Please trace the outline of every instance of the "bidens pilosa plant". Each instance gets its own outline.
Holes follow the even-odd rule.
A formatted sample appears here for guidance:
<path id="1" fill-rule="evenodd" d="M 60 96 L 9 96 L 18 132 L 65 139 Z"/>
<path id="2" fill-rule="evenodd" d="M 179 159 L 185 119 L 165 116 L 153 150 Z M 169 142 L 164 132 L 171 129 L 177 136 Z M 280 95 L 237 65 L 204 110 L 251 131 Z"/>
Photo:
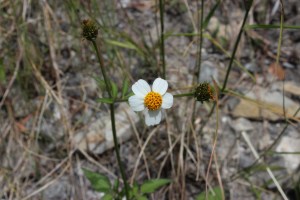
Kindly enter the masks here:
<path id="1" fill-rule="evenodd" d="M 83 170 L 86 176 L 90 181 L 94 190 L 105 193 L 104 199 L 122 199 L 126 196 L 126 199 L 146 199 L 149 194 L 153 193 L 161 187 L 172 182 L 168 179 L 151 179 L 146 181 L 140 185 L 134 184 L 129 186 L 119 151 L 115 117 L 115 109 L 114 107 L 116 103 L 128 102 L 133 111 L 139 112 L 143 112 L 145 119 L 145 125 L 150 126 L 157 125 L 161 122 L 164 109 L 170 109 L 173 105 L 174 97 L 189 97 L 194 96 L 196 100 L 202 102 L 212 100 L 214 100 L 213 89 L 208 83 L 200 83 L 195 89 L 195 90 L 189 93 L 172 95 L 171 93 L 167 92 L 169 86 L 167 81 L 161 78 L 156 78 L 151 86 L 144 80 L 140 79 L 132 85 L 133 96 L 127 96 L 128 82 L 125 81 L 123 86 L 121 98 L 118 98 L 118 89 L 116 84 L 112 82 L 107 73 L 107 72 L 103 56 L 101 52 L 101 47 L 97 43 L 98 28 L 93 20 L 84 20 L 82 23 L 82 36 L 92 44 L 96 53 L 102 74 L 104 84 L 107 96 L 105 96 L 97 101 L 100 102 L 109 104 L 111 119 L 112 133 L 113 135 L 115 151 L 119 168 L 123 182 L 123 187 L 119 185 L 118 178 L 113 186 L 106 176 L 84 169 Z M 166 77 L 164 73 L 162 77 Z"/>

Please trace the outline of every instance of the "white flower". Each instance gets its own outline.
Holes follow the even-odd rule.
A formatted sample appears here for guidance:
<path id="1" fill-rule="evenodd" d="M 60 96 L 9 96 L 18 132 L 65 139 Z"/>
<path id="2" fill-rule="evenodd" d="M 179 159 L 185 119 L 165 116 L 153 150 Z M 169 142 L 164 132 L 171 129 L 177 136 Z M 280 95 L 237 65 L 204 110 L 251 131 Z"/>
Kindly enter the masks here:
<path id="1" fill-rule="evenodd" d="M 168 88 L 168 84 L 166 80 L 160 78 L 156 78 L 153 83 L 152 89 L 146 81 L 141 79 L 132 85 L 132 90 L 134 95 L 129 98 L 129 104 L 134 111 L 144 111 L 146 125 L 150 126 L 155 125 L 160 123 L 162 116 L 162 109 L 167 109 L 172 107 L 173 103 L 173 95 L 166 92 Z"/>

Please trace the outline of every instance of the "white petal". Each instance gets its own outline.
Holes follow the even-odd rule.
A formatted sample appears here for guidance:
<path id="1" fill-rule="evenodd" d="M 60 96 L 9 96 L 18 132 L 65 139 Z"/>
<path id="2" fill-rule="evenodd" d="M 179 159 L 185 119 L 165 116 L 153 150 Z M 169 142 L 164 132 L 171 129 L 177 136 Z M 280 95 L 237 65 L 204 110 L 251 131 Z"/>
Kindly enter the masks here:
<path id="1" fill-rule="evenodd" d="M 153 83 L 152 89 L 154 92 L 158 92 L 159 94 L 164 95 L 166 92 L 168 88 L 168 84 L 166 80 L 160 78 L 156 78 L 154 82 Z"/>
<path id="2" fill-rule="evenodd" d="M 147 109 L 146 109 L 144 113 L 145 117 L 145 122 L 147 126 L 151 126 L 159 124 L 161 120 L 162 116 L 162 112 L 161 110 L 151 111 Z"/>
<path id="3" fill-rule="evenodd" d="M 163 98 L 162 103 L 162 108 L 167 109 L 171 108 L 173 104 L 173 95 L 169 93 L 167 93 L 161 98 Z"/>
<path id="4" fill-rule="evenodd" d="M 135 111 L 141 111 L 145 109 L 144 102 L 143 98 L 141 98 L 135 95 L 134 95 L 130 97 L 129 97 L 128 101 L 131 108 Z"/>
<path id="5" fill-rule="evenodd" d="M 135 83 L 132 86 L 132 90 L 136 96 L 137 95 L 139 97 L 144 98 L 151 90 L 151 89 L 148 83 L 144 80 L 141 79 L 139 80 Z"/>

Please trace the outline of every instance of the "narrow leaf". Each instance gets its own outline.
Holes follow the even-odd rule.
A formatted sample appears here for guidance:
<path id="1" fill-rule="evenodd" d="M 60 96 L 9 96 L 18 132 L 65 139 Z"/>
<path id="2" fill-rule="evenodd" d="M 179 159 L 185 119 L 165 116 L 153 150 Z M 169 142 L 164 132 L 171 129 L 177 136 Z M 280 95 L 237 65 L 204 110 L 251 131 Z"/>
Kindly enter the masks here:
<path id="1" fill-rule="evenodd" d="M 123 83 L 122 92 L 122 100 L 124 98 L 128 91 L 129 83 L 129 79 L 128 81 L 127 77 Z"/>
<path id="2" fill-rule="evenodd" d="M 100 199 L 105 200 L 113 200 L 113 195 L 111 194 L 106 194 Z"/>
<path id="3" fill-rule="evenodd" d="M 212 189 L 212 190 L 213 191 L 209 190 L 207 196 L 207 200 L 221 200 L 222 198 L 222 192 L 220 188 L 221 187 L 216 187 Z M 196 197 L 196 200 L 206 200 L 206 195 L 205 191 L 201 193 Z"/>
<path id="4" fill-rule="evenodd" d="M 106 192 L 110 191 L 111 187 L 111 184 L 109 180 L 106 176 L 100 174 L 86 169 L 82 169 L 84 173 L 87 178 L 91 183 L 93 189 L 100 192 Z"/>
<path id="5" fill-rule="evenodd" d="M 206 29 L 211 18 L 214 14 L 220 3 L 220 0 L 218 0 L 211 10 L 210 11 L 206 17 L 203 23 L 202 29 L 204 29 L 202 30 Z"/>
<path id="6" fill-rule="evenodd" d="M 170 183 L 172 181 L 168 179 L 152 179 L 147 181 L 141 185 L 141 193 L 143 194 L 147 194 L 152 193 L 159 189 L 161 187 Z"/>
<path id="7" fill-rule="evenodd" d="M 138 200 L 147 200 L 148 198 L 144 196 L 139 196 L 135 198 Z"/>
<path id="8" fill-rule="evenodd" d="M 126 42 L 121 42 L 113 40 L 106 40 L 107 43 L 117 46 L 129 49 L 136 49 L 136 48 L 132 43 Z"/>
<path id="9" fill-rule="evenodd" d="M 105 89 L 106 91 L 106 86 L 105 81 L 99 78 L 100 77 L 93 76 L 93 77 L 96 81 L 99 88 L 104 91 Z"/>
<path id="10" fill-rule="evenodd" d="M 113 99 L 107 98 L 100 98 L 96 100 L 97 102 L 102 103 L 112 104 L 114 101 Z"/>
<path id="11" fill-rule="evenodd" d="M 111 80 L 112 92 L 112 98 L 115 99 L 117 97 L 118 91 L 117 85 L 113 82 Z"/>

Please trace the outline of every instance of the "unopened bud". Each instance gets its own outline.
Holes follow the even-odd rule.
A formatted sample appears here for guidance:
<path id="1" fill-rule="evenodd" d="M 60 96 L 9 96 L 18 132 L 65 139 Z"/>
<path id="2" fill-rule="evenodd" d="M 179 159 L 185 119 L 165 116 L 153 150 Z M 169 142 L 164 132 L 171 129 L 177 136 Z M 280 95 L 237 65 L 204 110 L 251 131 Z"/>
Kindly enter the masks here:
<path id="1" fill-rule="evenodd" d="M 87 19 L 89 20 L 83 20 L 82 23 L 82 36 L 86 39 L 90 41 L 92 41 L 96 39 L 98 34 L 98 29 L 94 21 Z"/>
<path id="2" fill-rule="evenodd" d="M 204 83 L 200 83 L 198 87 L 196 89 L 194 95 L 195 98 L 202 103 L 205 101 L 215 100 L 214 94 L 214 90 L 212 86 L 207 82 L 202 82 Z"/>

